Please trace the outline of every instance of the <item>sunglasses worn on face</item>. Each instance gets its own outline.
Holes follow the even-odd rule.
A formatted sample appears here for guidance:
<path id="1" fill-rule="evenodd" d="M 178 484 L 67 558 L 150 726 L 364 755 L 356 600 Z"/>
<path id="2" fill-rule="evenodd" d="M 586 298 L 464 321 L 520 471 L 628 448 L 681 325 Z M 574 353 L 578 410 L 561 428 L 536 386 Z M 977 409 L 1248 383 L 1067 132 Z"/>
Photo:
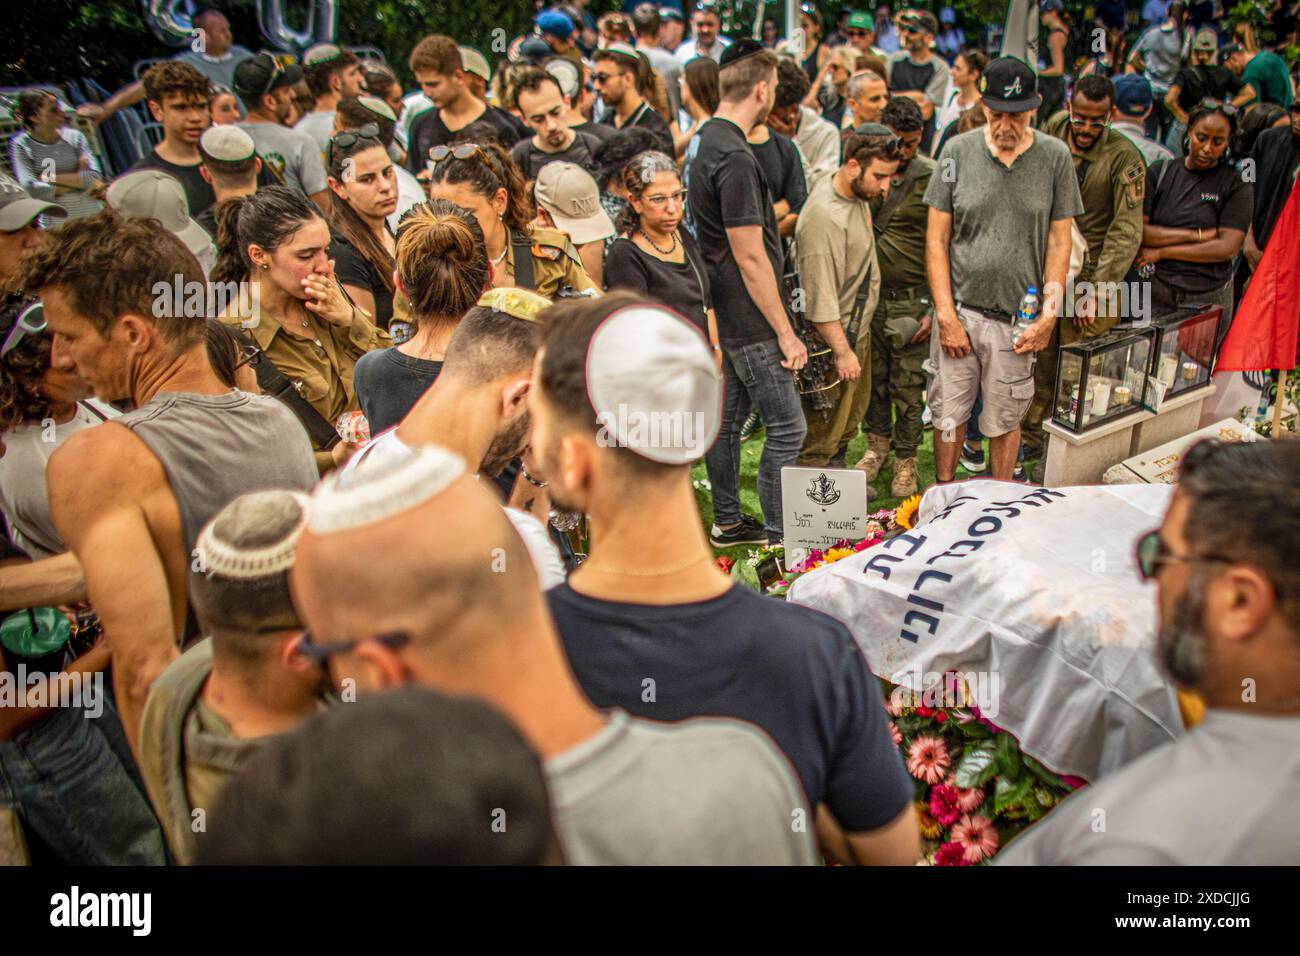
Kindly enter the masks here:
<path id="1" fill-rule="evenodd" d="M 408 632 L 388 632 L 368 638 L 347 639 L 331 642 L 317 643 L 311 637 L 309 630 L 304 629 L 299 636 L 299 649 L 309 660 L 318 665 L 324 665 L 329 658 L 352 650 L 364 640 L 372 640 L 394 650 L 410 643 L 411 637 Z"/>
<path id="2" fill-rule="evenodd" d="M 1076 128 L 1086 128 L 1103 129 L 1109 125 L 1109 118 L 1088 118 L 1076 117 L 1072 110 L 1069 112 L 1069 120 L 1071 125 Z"/>
<path id="3" fill-rule="evenodd" d="M 1196 555 L 1176 555 L 1170 552 L 1159 534 L 1159 530 L 1153 530 L 1139 538 L 1136 547 L 1136 560 L 1140 576 L 1145 581 L 1153 580 L 1167 564 L 1176 561 L 1233 563 L 1234 559 L 1225 556 L 1212 554 Z"/>
<path id="4" fill-rule="evenodd" d="M 31 304 L 19 314 L 11 330 L 0 347 L 0 357 L 4 356 L 17 347 L 28 334 L 37 334 L 45 331 L 47 327 L 43 311 L 43 304 L 39 301 Z"/>

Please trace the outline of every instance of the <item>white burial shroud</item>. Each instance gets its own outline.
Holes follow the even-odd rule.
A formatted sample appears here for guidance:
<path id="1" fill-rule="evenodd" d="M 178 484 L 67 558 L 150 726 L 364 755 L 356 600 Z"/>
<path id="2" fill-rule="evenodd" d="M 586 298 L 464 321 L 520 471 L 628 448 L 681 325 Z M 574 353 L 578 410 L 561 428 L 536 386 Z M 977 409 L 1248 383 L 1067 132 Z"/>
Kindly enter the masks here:
<path id="1" fill-rule="evenodd" d="M 1056 771 L 1094 781 L 1181 734 L 1183 728 L 1174 689 L 1156 666 L 1156 588 L 1140 581 L 1134 554 L 1136 539 L 1159 524 L 1174 489 L 1168 486 L 1132 485 L 1043 489 L 985 479 L 933 487 L 924 494 L 913 530 L 801 577 L 792 587 L 788 599 L 834 615 L 851 629 L 875 674 L 918 691 L 948 670 L 971 674 L 996 696 L 991 720 L 1019 738 L 1022 750 Z"/>

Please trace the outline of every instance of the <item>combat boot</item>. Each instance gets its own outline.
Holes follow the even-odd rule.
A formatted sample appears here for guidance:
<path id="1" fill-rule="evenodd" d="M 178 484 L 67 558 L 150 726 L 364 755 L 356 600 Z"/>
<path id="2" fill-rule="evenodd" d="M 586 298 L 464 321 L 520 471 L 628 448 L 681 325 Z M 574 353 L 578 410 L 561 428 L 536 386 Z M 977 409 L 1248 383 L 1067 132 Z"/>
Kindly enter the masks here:
<path id="1" fill-rule="evenodd" d="M 915 456 L 904 458 L 895 457 L 891 493 L 892 497 L 907 498 L 917 493 L 917 460 Z"/>
<path id="2" fill-rule="evenodd" d="M 868 449 L 854 467 L 862 471 L 866 474 L 868 482 L 874 482 L 889 456 L 890 450 L 890 441 L 886 437 L 868 434 Z"/>

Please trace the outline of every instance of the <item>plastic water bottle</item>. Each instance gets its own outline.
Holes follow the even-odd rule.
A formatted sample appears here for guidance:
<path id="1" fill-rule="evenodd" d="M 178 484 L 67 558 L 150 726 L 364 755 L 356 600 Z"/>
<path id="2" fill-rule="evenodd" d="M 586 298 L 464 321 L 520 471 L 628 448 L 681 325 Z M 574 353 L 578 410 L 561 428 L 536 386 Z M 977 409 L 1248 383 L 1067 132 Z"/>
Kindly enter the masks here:
<path id="1" fill-rule="evenodd" d="M 1030 286 L 1020 301 L 1012 326 L 1011 339 L 1013 347 L 1017 344 L 1024 331 L 1036 321 L 1041 306 L 1036 287 Z"/>

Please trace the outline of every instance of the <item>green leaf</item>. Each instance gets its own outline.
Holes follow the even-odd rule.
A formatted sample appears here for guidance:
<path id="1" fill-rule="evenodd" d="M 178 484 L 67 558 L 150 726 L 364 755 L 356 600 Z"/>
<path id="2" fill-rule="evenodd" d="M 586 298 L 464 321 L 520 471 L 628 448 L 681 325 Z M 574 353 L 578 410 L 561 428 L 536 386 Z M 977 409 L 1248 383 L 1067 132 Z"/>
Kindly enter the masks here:
<path id="1" fill-rule="evenodd" d="M 958 764 L 955 774 L 955 782 L 958 787 L 968 789 L 979 787 L 993 777 L 997 770 L 994 749 L 990 746 L 979 746 L 969 750 Z"/>
<path id="2" fill-rule="evenodd" d="M 984 739 L 992 736 L 992 732 L 984 725 L 975 720 L 971 720 L 969 723 L 963 723 L 957 720 L 956 724 L 962 734 L 973 739 Z"/>
<path id="3" fill-rule="evenodd" d="M 999 777 L 995 789 L 994 810 L 995 814 L 1000 813 L 1017 806 L 1031 793 L 1033 785 L 1033 777 L 1028 774 L 1023 774 L 1018 781 L 1011 781 L 1004 777 Z"/>
<path id="4" fill-rule="evenodd" d="M 1068 789 L 1062 778 L 1049 770 L 1039 762 L 1027 754 L 1020 754 L 1024 764 L 1034 776 L 1050 787 L 1057 789 Z"/>
<path id="5" fill-rule="evenodd" d="M 999 733 L 996 738 L 995 751 L 995 757 L 999 770 L 1000 775 L 1011 781 L 1017 780 L 1021 774 L 1021 762 L 1018 744 L 1009 733 Z"/>

